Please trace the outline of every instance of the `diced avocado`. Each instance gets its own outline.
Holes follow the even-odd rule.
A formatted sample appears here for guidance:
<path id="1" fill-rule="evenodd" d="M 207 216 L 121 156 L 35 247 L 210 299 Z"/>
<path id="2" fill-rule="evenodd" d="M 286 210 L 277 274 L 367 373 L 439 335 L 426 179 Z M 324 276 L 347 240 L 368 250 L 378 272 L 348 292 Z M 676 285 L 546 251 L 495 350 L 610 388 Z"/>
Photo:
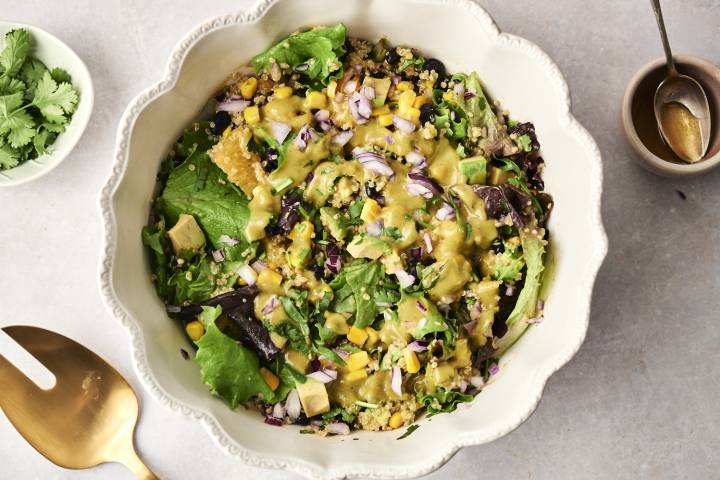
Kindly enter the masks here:
<path id="1" fill-rule="evenodd" d="M 285 352 L 285 359 L 288 364 L 297 371 L 301 373 L 305 373 L 307 369 L 309 364 L 309 360 L 306 355 L 299 351 L 290 349 Z"/>
<path id="2" fill-rule="evenodd" d="M 179 256 L 184 251 L 188 251 L 193 252 L 201 249 L 205 244 L 205 235 L 193 216 L 186 214 L 180 214 L 177 223 L 168 231 L 168 235 L 174 248 L 175 254 Z"/>
<path id="3" fill-rule="evenodd" d="M 313 177 L 305 190 L 304 198 L 318 208 L 325 203 L 334 191 L 334 185 L 340 174 L 338 166 L 332 162 L 323 162 L 316 167 Z"/>
<path id="4" fill-rule="evenodd" d="M 468 344 L 468 339 L 462 338 L 456 340 L 455 345 L 455 349 L 453 354 L 453 358 L 451 364 L 456 368 L 464 368 L 470 366 L 472 362 L 471 359 L 471 351 Z"/>
<path id="5" fill-rule="evenodd" d="M 325 327 L 329 329 L 338 334 L 345 335 L 349 332 L 349 326 L 347 322 L 347 318 L 342 314 L 329 311 L 324 312 L 325 323 Z"/>
<path id="6" fill-rule="evenodd" d="M 323 413 L 328 412 L 330 409 L 328 394 L 324 384 L 309 378 L 305 383 L 299 384 L 296 386 L 302 407 L 305 413 L 308 418 Z"/>
<path id="7" fill-rule="evenodd" d="M 491 166 L 489 169 L 488 176 L 487 180 L 489 185 L 499 185 L 507 183 L 507 180 L 512 176 L 511 172 L 507 172 L 497 167 Z"/>
<path id="8" fill-rule="evenodd" d="M 487 160 L 481 156 L 476 156 L 460 160 L 459 165 L 461 173 L 466 177 L 469 184 L 485 184 L 487 173 Z"/>
<path id="9" fill-rule="evenodd" d="M 375 92 L 375 96 L 373 100 L 373 107 L 378 108 L 384 105 L 386 100 L 389 89 L 391 85 L 391 80 L 389 77 L 380 79 L 367 76 L 363 81 L 363 86 L 368 86 L 373 88 Z"/>
<path id="10" fill-rule="evenodd" d="M 389 250 L 388 244 L 377 238 L 366 236 L 358 236 L 360 235 L 354 237 L 347 247 L 347 251 L 355 258 L 366 258 L 374 260 L 378 259 Z"/>
<path id="11" fill-rule="evenodd" d="M 470 285 L 470 287 L 475 297 L 480 304 L 479 308 L 480 312 L 475 326 L 470 333 L 470 339 L 473 344 L 477 346 L 481 346 L 485 344 L 488 337 L 492 335 L 492 325 L 494 320 L 495 314 L 498 310 L 499 294 L 499 287 L 502 282 L 498 281 L 483 280 L 483 281 Z"/>
<path id="12" fill-rule="evenodd" d="M 347 234 L 347 229 L 343 224 L 342 219 L 342 215 L 336 208 L 330 207 L 322 207 L 320 210 L 320 220 L 324 227 L 327 228 L 332 237 L 337 241 L 342 242 Z"/>

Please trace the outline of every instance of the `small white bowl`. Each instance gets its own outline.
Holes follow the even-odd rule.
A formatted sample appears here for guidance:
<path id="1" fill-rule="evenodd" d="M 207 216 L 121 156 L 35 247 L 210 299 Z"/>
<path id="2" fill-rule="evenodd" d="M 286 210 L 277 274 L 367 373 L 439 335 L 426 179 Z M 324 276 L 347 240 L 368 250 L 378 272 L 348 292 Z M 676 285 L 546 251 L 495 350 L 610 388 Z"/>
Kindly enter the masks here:
<path id="1" fill-rule="evenodd" d="M 245 12 L 215 18 L 192 30 L 173 51 L 164 77 L 132 100 L 119 124 L 114 163 L 110 177 L 101 194 L 100 206 L 105 229 L 100 271 L 100 287 L 109 312 L 124 325 L 129 333 L 134 364 L 140 381 L 155 399 L 182 415 L 202 422 L 221 448 L 245 463 L 268 468 L 283 468 L 309 477 L 336 480 L 354 478 L 404 479 L 424 475 L 443 464 L 461 447 L 485 443 L 507 434 L 527 419 L 537 406 L 548 378 L 573 356 L 583 342 L 588 326 L 593 283 L 608 246 L 600 218 L 602 171 L 600 152 L 592 137 L 571 115 L 568 87 L 553 61 L 535 45 L 516 36 L 501 33 L 485 10 L 471 0 L 261 0 Z M 340 22 L 345 22 L 351 35 L 375 39 L 385 34 L 392 43 L 414 45 L 430 56 L 442 59 L 451 71 L 478 71 L 488 92 L 520 119 L 534 121 L 547 163 L 545 174 L 546 187 L 556 202 L 550 222 L 555 269 L 550 295 L 545 306 L 545 321 L 531 328 L 501 359 L 500 372 L 474 401 L 455 412 L 417 420 L 421 428 L 404 440 L 396 440 L 404 430 L 383 432 L 354 432 L 350 437 L 300 435 L 297 426 L 278 428 L 264 424 L 261 415 L 242 408 L 232 411 L 202 384 L 196 363 L 182 359 L 178 349 L 193 350 L 184 332 L 168 318 L 152 284 L 148 257 L 139 235 L 147 220 L 158 167 L 184 127 L 190 123 L 232 70 L 286 34 L 302 26 Z"/>
<path id="2" fill-rule="evenodd" d="M 36 179 L 48 173 L 60 164 L 73 149 L 81 137 L 90 119 L 94 101 L 94 90 L 90 74 L 85 64 L 73 50 L 53 35 L 35 26 L 14 22 L 0 21 L 0 37 L 4 38 L 5 34 L 9 31 L 22 28 L 28 31 L 32 37 L 35 45 L 33 56 L 41 61 L 50 69 L 57 67 L 64 69 L 71 75 L 73 85 L 79 92 L 80 96 L 77 109 L 73 114 L 72 118 L 66 129 L 49 148 L 49 153 L 32 160 L 27 161 L 14 168 L 7 170 L 0 170 L 0 187 L 19 185 Z"/>

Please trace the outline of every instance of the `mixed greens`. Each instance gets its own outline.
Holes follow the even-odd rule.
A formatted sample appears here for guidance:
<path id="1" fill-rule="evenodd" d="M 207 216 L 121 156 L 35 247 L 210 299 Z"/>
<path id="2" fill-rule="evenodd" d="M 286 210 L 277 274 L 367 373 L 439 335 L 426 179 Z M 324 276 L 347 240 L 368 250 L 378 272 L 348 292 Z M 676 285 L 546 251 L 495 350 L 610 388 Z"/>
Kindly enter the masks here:
<path id="1" fill-rule="evenodd" d="M 389 430 L 410 425 L 423 409 L 429 415 L 455 410 L 459 404 L 471 401 L 498 369 L 497 358 L 531 325 L 542 318 L 540 295 L 547 241 L 546 221 L 553 204 L 542 183 L 543 162 L 533 124 L 516 122 L 484 93 L 477 73 L 449 75 L 439 59 L 426 59 L 413 49 L 347 37 L 344 24 L 291 34 L 233 73 L 213 101 L 215 116 L 197 122 L 183 134 L 158 173 L 159 189 L 142 239 L 151 253 L 156 291 L 195 344 L 203 382 L 233 409 L 241 404 L 261 410 L 270 425 L 301 424 L 305 433 L 348 434 L 352 429 Z"/>
<path id="2" fill-rule="evenodd" d="M 33 41 L 31 35 L 25 29 L 17 29 L 5 34 L 4 47 L 0 53 L 0 171 L 12 168 L 28 160 L 34 159 L 46 153 L 59 134 L 64 131 L 77 105 L 78 93 L 71 84 L 70 75 L 64 70 L 57 68 L 50 70 L 39 60 L 32 57 Z"/>

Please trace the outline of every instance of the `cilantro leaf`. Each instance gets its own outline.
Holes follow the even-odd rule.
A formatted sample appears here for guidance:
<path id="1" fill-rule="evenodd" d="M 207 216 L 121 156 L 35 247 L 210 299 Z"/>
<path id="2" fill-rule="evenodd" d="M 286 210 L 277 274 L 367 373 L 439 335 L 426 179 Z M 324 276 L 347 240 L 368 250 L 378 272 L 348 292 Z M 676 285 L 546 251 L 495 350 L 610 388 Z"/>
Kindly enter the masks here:
<path id="1" fill-rule="evenodd" d="M 459 403 L 469 402 L 473 400 L 473 396 L 469 394 L 464 394 L 458 391 L 447 389 L 443 387 L 438 387 L 436 391 L 432 394 L 424 393 L 418 393 L 417 398 L 418 402 L 425 406 L 430 417 L 439 413 L 445 413 L 454 411 Z"/>
<path id="2" fill-rule="evenodd" d="M 395 440 L 400 440 L 406 438 L 416 430 L 419 428 L 419 424 L 414 424 L 409 426 L 405 432 L 399 437 Z"/>
<path id="3" fill-rule="evenodd" d="M 19 161 L 19 152 L 8 145 L 2 143 L 2 137 L 0 137 L 0 169 L 5 169 L 12 168 L 18 165 Z"/>
<path id="4" fill-rule="evenodd" d="M 262 395 L 266 400 L 270 400 L 274 397 L 274 393 L 265 382 L 260 372 L 260 365 L 257 355 L 220 331 L 221 330 L 213 323 L 207 327 L 205 334 L 196 343 L 198 349 L 195 359 L 200 366 L 202 381 L 210 388 L 211 392 L 226 401 L 232 410 L 240 404 L 257 395 Z"/>
<path id="5" fill-rule="evenodd" d="M 7 77 L 2 77 L 0 80 L 0 95 L 9 95 L 24 92 L 26 88 L 25 83 L 19 79 Z"/>
<path id="6" fill-rule="evenodd" d="M 65 70 L 61 68 L 55 67 L 50 72 L 52 79 L 58 83 L 66 83 L 70 84 L 72 80 L 70 74 Z"/>
<path id="7" fill-rule="evenodd" d="M 63 115 L 72 113 L 76 107 L 78 101 L 78 97 L 77 93 L 69 83 L 62 83 L 58 84 L 52 77 L 50 73 L 46 71 L 43 75 L 42 79 L 37 84 L 32 104 L 39 109 L 43 116 L 49 121 L 53 123 L 60 124 L 67 123 L 67 118 Z"/>
<path id="8" fill-rule="evenodd" d="M 34 122 L 29 113 L 20 107 L 23 99 L 21 91 L 13 94 L 0 96 L 0 135 L 7 134 L 10 144 L 14 149 L 25 145 L 30 142 L 35 133 Z"/>
<path id="9" fill-rule="evenodd" d="M 29 53 L 32 45 L 30 34 L 25 29 L 18 29 L 7 33 L 5 36 L 5 47 L 0 54 L 0 66 L 3 70 L 2 77 L 13 77 L 19 72 Z"/>
<path id="10" fill-rule="evenodd" d="M 522 151 L 526 152 L 530 152 L 532 149 L 532 141 L 531 137 L 527 134 L 526 134 L 519 136 L 516 140 L 517 145 L 518 145 Z"/>

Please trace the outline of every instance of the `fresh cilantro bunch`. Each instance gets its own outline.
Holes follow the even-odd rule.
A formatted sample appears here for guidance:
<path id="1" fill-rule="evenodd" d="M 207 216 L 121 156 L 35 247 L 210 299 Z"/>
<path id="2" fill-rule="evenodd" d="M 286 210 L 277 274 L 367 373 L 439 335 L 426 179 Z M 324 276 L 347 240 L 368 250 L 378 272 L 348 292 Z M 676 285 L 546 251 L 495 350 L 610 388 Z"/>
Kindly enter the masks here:
<path id="1" fill-rule="evenodd" d="M 32 39 L 29 33 L 22 28 L 6 33 L 4 47 L 0 53 L 0 170 L 12 168 L 27 160 L 36 158 L 46 153 L 48 148 L 65 129 L 78 103 L 78 92 L 72 87 L 70 75 L 64 70 L 57 68 L 50 70 L 41 62 L 31 56 Z"/>

